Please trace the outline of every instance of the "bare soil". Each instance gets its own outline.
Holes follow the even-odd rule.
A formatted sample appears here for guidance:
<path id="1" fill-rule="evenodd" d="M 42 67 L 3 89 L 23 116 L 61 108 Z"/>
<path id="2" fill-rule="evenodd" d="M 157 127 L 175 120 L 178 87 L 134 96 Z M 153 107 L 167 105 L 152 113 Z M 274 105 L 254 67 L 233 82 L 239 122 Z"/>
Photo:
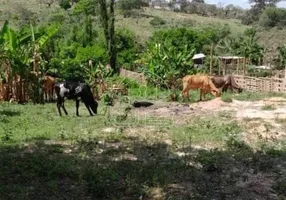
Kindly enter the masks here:
<path id="1" fill-rule="evenodd" d="M 236 120 L 245 128 L 245 132 L 242 135 L 247 143 L 251 143 L 259 139 L 263 139 L 268 141 L 285 140 L 286 138 L 286 98 L 276 97 L 274 98 L 268 98 L 258 101 L 242 101 L 234 100 L 230 103 L 227 103 L 218 98 L 208 101 L 192 103 L 162 102 L 154 102 L 153 106 L 142 108 L 133 108 L 131 114 L 139 118 L 162 118 L 171 120 L 175 125 L 185 125 L 191 118 L 198 117 L 214 116 L 222 112 L 228 112 L 233 114 L 233 118 L 230 120 Z M 263 108 L 268 106 L 272 108 L 268 110 Z"/>

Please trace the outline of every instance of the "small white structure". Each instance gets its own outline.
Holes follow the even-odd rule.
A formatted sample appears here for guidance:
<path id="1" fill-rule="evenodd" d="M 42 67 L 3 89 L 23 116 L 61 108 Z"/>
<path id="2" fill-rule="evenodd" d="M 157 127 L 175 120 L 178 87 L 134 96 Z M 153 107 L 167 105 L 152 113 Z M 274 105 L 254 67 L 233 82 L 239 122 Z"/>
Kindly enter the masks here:
<path id="1" fill-rule="evenodd" d="M 197 54 L 196 54 L 192 57 L 193 63 L 194 61 L 194 66 L 199 68 L 203 67 L 204 62 L 203 61 L 204 58 L 206 57 L 205 54 L 201 53 Z"/>
<path id="2" fill-rule="evenodd" d="M 206 57 L 205 54 L 201 53 L 197 54 L 195 54 L 192 59 L 194 60 L 198 59 L 202 59 Z"/>

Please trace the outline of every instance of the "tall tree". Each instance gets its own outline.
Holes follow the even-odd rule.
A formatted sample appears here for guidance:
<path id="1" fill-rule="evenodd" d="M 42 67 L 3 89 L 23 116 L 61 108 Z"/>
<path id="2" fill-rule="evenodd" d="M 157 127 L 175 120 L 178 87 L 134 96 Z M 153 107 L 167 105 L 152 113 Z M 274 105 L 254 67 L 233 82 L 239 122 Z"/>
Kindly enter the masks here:
<path id="1" fill-rule="evenodd" d="M 249 0 L 249 3 L 252 5 L 250 10 L 248 18 L 251 18 L 251 23 L 255 21 L 258 21 L 259 17 L 259 16 L 266 7 L 275 7 L 277 3 L 281 2 L 286 0 Z"/>
<path id="2" fill-rule="evenodd" d="M 115 19 L 115 15 L 114 10 L 115 0 L 111 0 L 109 6 L 109 13 L 108 10 L 108 4 L 106 0 L 99 0 L 100 12 L 101 20 L 104 31 L 104 33 L 106 44 L 108 49 L 109 59 L 110 65 L 113 70 L 114 73 L 118 73 L 120 71 L 119 70 L 116 66 L 116 59 L 117 55 L 115 45 Z"/>
<path id="3" fill-rule="evenodd" d="M 249 0 L 249 3 L 252 4 L 252 10 L 254 10 L 258 12 L 259 13 L 261 13 L 264 8 L 268 6 L 276 6 L 276 4 L 284 0 Z"/>

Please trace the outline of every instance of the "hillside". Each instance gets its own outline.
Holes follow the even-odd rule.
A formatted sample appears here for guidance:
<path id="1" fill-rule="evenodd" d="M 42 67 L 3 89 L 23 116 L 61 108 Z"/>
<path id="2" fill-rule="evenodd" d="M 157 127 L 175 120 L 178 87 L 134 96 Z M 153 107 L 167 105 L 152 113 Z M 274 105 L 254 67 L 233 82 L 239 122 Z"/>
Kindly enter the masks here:
<path id="1" fill-rule="evenodd" d="M 237 36 L 250 26 L 241 25 L 240 20 L 230 19 L 223 19 L 212 17 L 205 17 L 194 14 L 187 14 L 164 10 L 158 10 L 150 8 L 143 8 L 143 9 L 134 11 L 131 17 L 125 17 L 117 11 L 116 18 L 116 26 L 118 27 L 130 29 L 135 32 L 138 42 L 142 44 L 151 36 L 153 31 L 165 28 L 177 27 L 180 26 L 189 27 L 216 26 L 229 25 L 232 35 Z M 0 0 L 1 7 L 0 8 L 0 26 L 7 19 L 13 22 L 18 19 L 24 19 L 28 16 L 33 16 L 37 17 L 39 22 L 44 19 L 45 19 L 53 12 L 57 12 L 59 5 L 55 4 L 48 5 L 49 0 L 38 0 L 16 1 Z M 260 30 L 258 34 L 260 38 L 260 43 L 267 48 L 267 55 L 272 55 L 275 49 L 286 41 L 285 30 L 279 30 L 275 28 L 270 30 Z M 158 17 L 164 20 L 165 24 L 157 26 L 152 26 L 150 22 L 154 17 Z M 22 24 L 18 22 L 14 25 Z"/>
<path id="2" fill-rule="evenodd" d="M 117 23 L 118 27 L 125 27 L 133 30 L 140 39 L 140 41 L 144 41 L 150 36 L 151 36 L 153 31 L 161 28 L 165 28 L 182 26 L 189 27 L 212 26 L 221 26 L 227 24 L 230 26 L 232 34 L 237 35 L 245 30 L 247 26 L 241 24 L 238 20 L 230 19 L 225 20 L 217 18 L 204 17 L 193 14 L 178 13 L 176 12 L 164 10 L 158 10 L 150 8 L 144 8 L 144 9 L 136 12 L 136 17 L 125 18 L 121 15 L 117 15 Z M 166 24 L 160 26 L 154 27 L 149 22 L 155 17 L 159 17 L 166 21 Z"/>

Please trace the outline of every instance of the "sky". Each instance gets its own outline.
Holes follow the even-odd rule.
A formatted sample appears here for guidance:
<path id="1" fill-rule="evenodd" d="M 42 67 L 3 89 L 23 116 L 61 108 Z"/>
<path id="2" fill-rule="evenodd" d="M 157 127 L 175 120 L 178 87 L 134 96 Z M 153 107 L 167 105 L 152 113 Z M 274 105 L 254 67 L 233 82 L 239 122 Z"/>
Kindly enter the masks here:
<path id="1" fill-rule="evenodd" d="M 242 7 L 243 8 L 250 8 L 250 6 L 248 2 L 248 0 L 205 0 L 205 3 L 211 4 L 215 4 L 222 3 L 223 6 L 225 6 L 229 4 L 231 4 Z M 282 7 L 286 8 L 286 1 L 282 2 L 281 2 L 277 4 L 278 7 Z"/>

